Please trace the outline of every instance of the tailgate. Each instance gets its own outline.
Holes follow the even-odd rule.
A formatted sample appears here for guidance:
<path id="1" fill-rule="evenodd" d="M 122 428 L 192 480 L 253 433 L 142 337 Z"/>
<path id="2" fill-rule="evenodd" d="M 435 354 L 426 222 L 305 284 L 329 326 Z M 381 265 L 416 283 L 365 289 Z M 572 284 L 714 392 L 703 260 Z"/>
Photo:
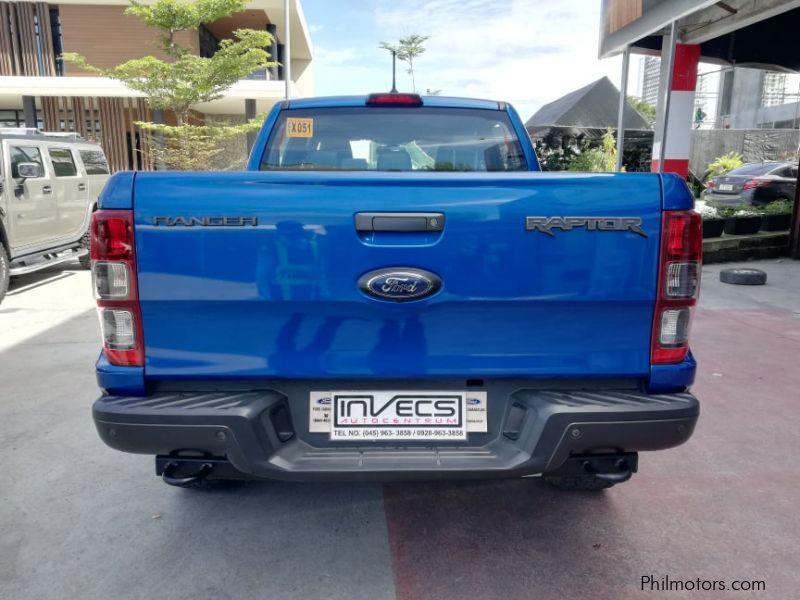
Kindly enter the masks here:
<path id="1" fill-rule="evenodd" d="M 650 334 L 656 288 L 661 211 L 660 178 L 647 174 L 298 173 L 137 174 L 134 201 L 138 270 L 148 378 L 194 378 L 500 377 L 643 376 L 649 373 Z M 428 297 L 405 302 L 371 296 L 358 286 L 364 275 L 385 268 L 398 271 L 420 270 L 441 280 L 440 289 Z M 357 232 L 357 212 L 442 213 L 444 227 L 433 231 Z M 643 234 L 574 226 L 571 230 L 552 228 L 553 235 L 526 229 L 526 217 L 639 217 Z"/>

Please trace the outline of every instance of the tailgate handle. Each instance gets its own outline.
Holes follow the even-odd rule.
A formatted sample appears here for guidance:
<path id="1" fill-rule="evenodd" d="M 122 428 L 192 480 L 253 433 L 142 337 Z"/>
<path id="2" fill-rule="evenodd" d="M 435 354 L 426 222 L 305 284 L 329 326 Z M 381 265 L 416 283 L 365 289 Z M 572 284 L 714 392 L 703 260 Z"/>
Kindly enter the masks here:
<path id="1" fill-rule="evenodd" d="M 355 215 L 355 222 L 356 230 L 360 232 L 413 232 L 442 231 L 444 226 L 444 213 L 400 212 L 362 212 Z"/>

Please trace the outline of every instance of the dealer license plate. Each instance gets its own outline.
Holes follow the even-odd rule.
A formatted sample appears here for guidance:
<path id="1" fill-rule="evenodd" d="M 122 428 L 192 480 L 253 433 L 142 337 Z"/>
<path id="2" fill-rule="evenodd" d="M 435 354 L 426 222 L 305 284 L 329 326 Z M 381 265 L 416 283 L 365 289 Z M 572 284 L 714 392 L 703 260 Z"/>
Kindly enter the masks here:
<path id="1" fill-rule="evenodd" d="M 731 184 L 720 184 L 718 187 L 719 191 L 732 191 L 733 189 L 733 185 Z"/>
<path id="2" fill-rule="evenodd" d="M 487 392 L 445 391 L 407 391 L 315 391 L 310 393 L 309 431 L 313 433 L 328 433 L 332 441 L 451 441 L 466 440 L 469 432 L 487 432 Z"/>

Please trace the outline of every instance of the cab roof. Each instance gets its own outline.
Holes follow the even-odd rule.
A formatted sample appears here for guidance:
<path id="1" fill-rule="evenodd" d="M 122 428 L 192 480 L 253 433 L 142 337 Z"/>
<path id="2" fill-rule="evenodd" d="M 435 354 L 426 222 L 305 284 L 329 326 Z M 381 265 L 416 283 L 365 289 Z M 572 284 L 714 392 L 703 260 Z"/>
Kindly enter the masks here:
<path id="1" fill-rule="evenodd" d="M 365 107 L 368 95 L 353 95 L 351 96 L 332 96 L 292 99 L 284 102 L 283 108 L 294 109 L 321 108 L 352 107 Z M 421 95 L 422 103 L 426 107 L 449 108 L 466 108 L 496 110 L 502 110 L 505 103 L 491 100 L 454 97 Z"/>
<path id="2" fill-rule="evenodd" d="M 0 127 L 0 140 L 20 140 L 42 142 L 57 142 L 62 144 L 100 146 L 96 142 L 88 140 L 84 138 L 76 132 L 50 132 L 32 128 L 17 127 L 13 128 L 7 127 Z"/>

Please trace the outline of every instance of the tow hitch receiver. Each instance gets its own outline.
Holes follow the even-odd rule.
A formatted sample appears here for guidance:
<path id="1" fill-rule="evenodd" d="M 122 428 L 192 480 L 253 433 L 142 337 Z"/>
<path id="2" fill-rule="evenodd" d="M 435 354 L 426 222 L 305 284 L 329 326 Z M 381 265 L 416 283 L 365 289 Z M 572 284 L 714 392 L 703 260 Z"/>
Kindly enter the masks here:
<path id="1" fill-rule="evenodd" d="M 613 483 L 620 483 L 629 480 L 633 473 L 637 472 L 638 464 L 638 453 L 621 453 L 616 454 L 579 455 L 570 457 L 557 471 L 547 475 L 569 476 L 592 475 L 601 480 Z"/>
<path id="2" fill-rule="evenodd" d="M 218 458 L 199 457 L 156 456 L 156 474 L 161 476 L 165 483 L 178 487 L 188 487 L 207 479 L 241 479 L 242 474 L 235 469 L 227 460 Z"/>

